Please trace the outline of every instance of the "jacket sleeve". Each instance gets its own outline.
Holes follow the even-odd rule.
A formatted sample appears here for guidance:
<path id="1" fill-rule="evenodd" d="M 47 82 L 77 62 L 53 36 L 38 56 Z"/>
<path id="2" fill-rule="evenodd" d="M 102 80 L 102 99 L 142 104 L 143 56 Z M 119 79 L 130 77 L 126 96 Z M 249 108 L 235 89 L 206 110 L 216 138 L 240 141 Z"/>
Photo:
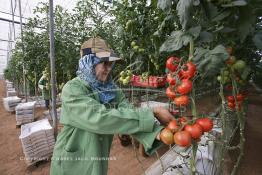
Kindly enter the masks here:
<path id="1" fill-rule="evenodd" d="M 156 138 L 159 133 L 164 127 L 156 124 L 155 123 L 152 132 L 139 132 L 132 134 L 132 138 L 133 137 L 137 140 L 144 146 L 145 152 L 149 155 L 153 154 L 156 150 L 162 146 L 164 144 L 160 141 L 156 140 Z M 122 91 L 119 91 L 120 95 L 118 96 L 120 97 L 119 101 L 120 101 L 118 106 L 119 108 L 123 107 L 128 108 L 133 108 L 133 107 L 128 101 L 125 97 Z"/>
<path id="2" fill-rule="evenodd" d="M 61 123 L 69 125 L 85 130 L 95 133 L 102 134 L 133 134 L 139 132 L 152 132 L 154 128 L 154 117 L 152 111 L 149 109 L 139 109 L 127 108 L 123 106 L 116 109 L 108 109 L 102 104 L 95 100 L 93 96 L 89 90 L 89 94 L 86 89 L 82 86 L 76 83 L 72 83 L 68 82 L 64 87 L 62 93 L 62 106 Z"/>

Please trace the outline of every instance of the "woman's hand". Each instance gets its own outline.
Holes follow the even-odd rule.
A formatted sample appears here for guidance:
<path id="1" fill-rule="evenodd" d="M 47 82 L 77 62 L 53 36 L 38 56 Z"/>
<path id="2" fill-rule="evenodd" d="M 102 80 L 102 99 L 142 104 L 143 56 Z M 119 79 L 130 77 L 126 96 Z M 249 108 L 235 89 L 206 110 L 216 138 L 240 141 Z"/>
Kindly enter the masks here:
<path id="1" fill-rule="evenodd" d="M 168 110 L 168 109 L 165 108 L 160 106 L 161 107 L 155 107 L 153 108 L 153 112 L 155 116 L 159 121 L 161 124 L 166 125 L 172 120 L 174 119 L 172 115 Z"/>

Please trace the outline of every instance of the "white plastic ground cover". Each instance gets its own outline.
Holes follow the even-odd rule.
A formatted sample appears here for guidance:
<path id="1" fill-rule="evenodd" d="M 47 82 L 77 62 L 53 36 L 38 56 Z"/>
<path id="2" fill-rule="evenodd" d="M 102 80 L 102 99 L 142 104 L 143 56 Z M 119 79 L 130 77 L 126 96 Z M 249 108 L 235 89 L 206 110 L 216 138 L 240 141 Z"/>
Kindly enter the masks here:
<path id="1" fill-rule="evenodd" d="M 47 119 L 43 119 L 38 121 L 27 124 L 22 125 L 21 128 L 21 133 L 19 137 L 21 141 L 24 154 L 26 159 L 26 163 L 30 164 L 35 162 L 40 161 L 51 156 L 52 153 L 54 148 L 55 142 L 54 136 L 53 129 Z"/>
<path id="2" fill-rule="evenodd" d="M 21 98 L 20 98 L 16 96 L 11 96 L 13 97 L 9 97 L 3 98 L 3 102 L 4 106 L 5 109 L 10 112 L 15 111 L 15 107 L 21 102 Z"/>

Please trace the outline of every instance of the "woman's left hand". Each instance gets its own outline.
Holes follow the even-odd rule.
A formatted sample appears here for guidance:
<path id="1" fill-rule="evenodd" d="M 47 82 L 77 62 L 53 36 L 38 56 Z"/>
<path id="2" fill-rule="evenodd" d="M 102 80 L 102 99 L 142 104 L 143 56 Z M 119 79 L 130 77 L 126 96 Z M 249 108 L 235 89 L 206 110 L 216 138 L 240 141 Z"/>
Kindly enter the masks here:
<path id="1" fill-rule="evenodd" d="M 160 123 L 164 125 L 168 125 L 168 123 L 174 119 L 173 115 L 168 111 L 169 110 L 163 107 L 154 107 L 153 109 L 153 113 L 154 113 L 156 118 L 158 119 Z"/>

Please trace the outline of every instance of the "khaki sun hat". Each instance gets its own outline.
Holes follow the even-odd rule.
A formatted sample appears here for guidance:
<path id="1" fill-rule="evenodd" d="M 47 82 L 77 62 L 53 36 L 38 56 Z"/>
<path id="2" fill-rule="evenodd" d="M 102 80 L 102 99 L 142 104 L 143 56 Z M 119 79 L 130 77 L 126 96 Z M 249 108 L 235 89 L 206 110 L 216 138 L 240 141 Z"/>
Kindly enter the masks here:
<path id="1" fill-rule="evenodd" d="M 100 61 L 114 61 L 121 60 L 113 51 L 110 47 L 106 42 L 106 41 L 98 37 L 94 37 L 96 38 L 91 38 L 83 43 L 81 47 L 81 57 L 88 54 L 96 54 L 94 55 L 102 60 Z"/>

